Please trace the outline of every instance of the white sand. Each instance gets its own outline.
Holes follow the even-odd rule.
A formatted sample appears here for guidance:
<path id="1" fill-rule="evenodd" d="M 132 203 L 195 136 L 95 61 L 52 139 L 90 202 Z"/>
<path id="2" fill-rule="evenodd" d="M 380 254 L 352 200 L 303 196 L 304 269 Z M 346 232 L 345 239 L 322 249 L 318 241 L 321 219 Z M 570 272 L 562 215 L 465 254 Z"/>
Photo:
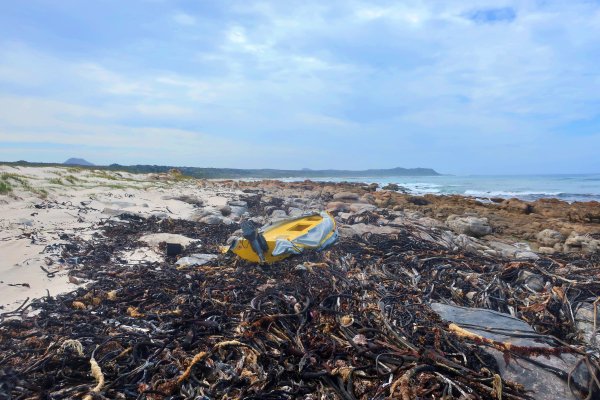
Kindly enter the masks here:
<path id="1" fill-rule="evenodd" d="M 236 190 L 212 185 L 203 185 L 202 181 L 190 180 L 178 181 L 155 175 L 55 167 L 18 167 L 0 166 L 0 174 L 17 174 L 6 180 L 13 188 L 12 192 L 0 196 L 0 308 L 0 312 L 13 310 L 27 298 L 34 299 L 48 294 L 55 295 L 77 289 L 78 285 L 68 282 L 68 266 L 59 262 L 58 249 L 44 251 L 48 245 L 54 246 L 64 242 L 58 237 L 63 233 L 74 234 L 83 239 L 89 239 L 95 231 L 99 221 L 128 211 L 145 216 L 156 215 L 187 219 L 191 218 L 198 209 L 195 205 L 176 199 L 181 196 L 188 196 L 202 200 L 205 208 L 213 209 L 222 206 L 240 194 Z M 160 261 L 162 257 L 150 242 L 148 248 L 122 255 L 132 262 L 147 261 Z M 40 266 L 50 271 L 58 271 L 54 278 L 49 278 Z"/>

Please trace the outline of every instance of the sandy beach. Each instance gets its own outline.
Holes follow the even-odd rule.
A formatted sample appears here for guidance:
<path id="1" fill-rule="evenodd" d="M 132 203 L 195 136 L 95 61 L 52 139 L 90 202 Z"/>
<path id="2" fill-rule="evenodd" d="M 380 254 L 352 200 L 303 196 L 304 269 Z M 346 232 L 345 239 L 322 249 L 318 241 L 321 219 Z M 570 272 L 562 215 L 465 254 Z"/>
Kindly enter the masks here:
<path id="1" fill-rule="evenodd" d="M 191 218 L 196 210 L 194 205 L 175 198 L 189 196 L 200 199 L 207 207 L 218 207 L 226 204 L 228 197 L 235 195 L 235 189 L 218 195 L 216 189 L 203 189 L 196 184 L 177 183 L 175 179 L 161 181 L 159 177 L 99 171 L 82 170 L 75 168 L 37 168 L 0 166 L 0 174 L 7 174 L 14 189 L 9 195 L 0 196 L 1 215 L 0 220 L 0 282 L 2 293 L 0 304 L 5 310 L 14 307 L 25 300 L 75 290 L 78 286 L 68 279 L 68 268 L 74 261 L 60 259 L 57 246 L 61 244 L 61 235 L 70 234 L 86 239 L 93 235 L 99 222 L 123 213 L 132 213 L 148 217 L 153 216 L 187 219 Z M 42 268 L 57 272 L 50 278 Z"/>
<path id="2" fill-rule="evenodd" d="M 165 333 L 155 325 L 168 315 L 180 316 L 183 300 L 172 294 L 153 304 L 164 308 L 172 301 L 178 301 L 177 311 L 156 311 L 158 320 L 146 324 L 142 321 L 151 314 L 147 306 L 120 305 L 119 296 L 144 284 L 144 273 L 157 282 L 156 290 L 174 293 L 187 286 L 189 278 L 211 285 L 241 279 L 215 303 L 225 307 L 238 305 L 232 297 L 247 290 L 278 295 L 295 286 L 289 277 L 301 270 L 318 280 L 306 285 L 308 291 L 336 291 L 336 286 L 350 279 L 358 285 L 356 295 L 371 297 L 369 288 L 393 276 L 402 281 L 410 276 L 411 285 L 396 283 L 384 290 L 402 294 L 410 286 L 418 287 L 421 274 L 430 274 L 434 268 L 419 269 L 431 260 L 440 259 L 451 263 L 457 276 L 448 282 L 441 276 L 431 275 L 429 293 L 437 293 L 428 309 L 424 327 L 442 319 L 468 325 L 468 314 L 458 317 L 462 306 L 509 310 L 520 328 L 534 334 L 530 324 L 542 335 L 559 335 L 566 345 L 563 356 L 547 358 L 530 349 L 536 342 L 516 342 L 502 335 L 484 339 L 453 324 L 437 326 L 449 335 L 477 341 L 489 340 L 488 348 L 500 360 L 507 355 L 506 343 L 519 344 L 528 356 L 566 373 L 578 363 L 575 356 L 597 348 L 597 332 L 591 319 L 595 299 L 581 293 L 592 294 L 599 283 L 597 273 L 600 244 L 600 203 L 569 203 L 549 199 L 529 203 L 514 199 L 482 201 L 460 196 L 414 196 L 366 184 L 348 183 L 210 180 L 188 179 L 176 171 L 164 174 L 138 174 L 75 168 L 0 167 L 0 173 L 13 189 L 0 197 L 0 255 L 0 313 L 4 322 L 23 320 L 23 329 L 33 329 L 27 322 L 29 318 L 42 318 L 59 304 L 83 316 L 107 312 L 103 325 L 124 317 L 108 335 L 136 332 L 146 335 Z M 236 234 L 241 220 L 251 220 L 259 226 L 271 220 L 296 216 L 311 210 L 328 210 L 335 218 L 341 241 L 330 252 L 303 255 L 272 269 L 257 268 L 220 253 L 220 247 Z M 536 392 L 536 398 L 550 398 L 553 392 L 572 399 L 567 384 L 541 370 L 507 365 L 498 367 L 503 379 L 515 381 Z M 511 279 L 502 287 L 515 298 L 500 308 L 485 293 L 501 279 Z M 251 325 L 242 322 L 230 336 L 217 330 L 206 338 L 211 343 L 223 334 L 229 340 L 245 342 Z M 381 343 L 366 330 L 353 333 L 356 346 Z M 55 396 L 88 392 L 90 386 L 72 387 L 54 388 Z M 315 357 L 313 368 L 328 368 L 332 377 L 342 373 L 350 361 L 318 367 Z M 367 271 L 374 266 L 386 266 L 390 257 L 399 257 L 404 261 L 394 261 L 386 268 L 400 268 L 395 274 Z M 80 356 L 84 363 L 96 341 L 74 337 L 83 347 Z M 342 331 L 354 323 L 338 319 L 316 328 L 322 334 L 340 323 Z M 165 254 L 165 243 L 180 243 L 185 250 L 180 257 Z M 154 382 L 138 389 L 172 393 L 177 389 Z M 323 269 L 339 269 L 326 284 L 314 272 Z M 557 297 L 568 314 L 552 314 L 550 303 Z M 299 313 L 303 303 L 295 296 L 291 307 Z M 179 368 L 183 370 L 193 354 L 187 353 Z M 326 302 L 309 314 L 315 319 Z M 577 296 L 568 291 L 570 286 L 579 287 Z M 360 260 L 360 251 L 375 261 Z M 438 281 L 450 286 L 446 290 L 435 285 Z M 202 323 L 213 327 L 213 316 Z M 559 352 L 553 346 L 541 353 Z M 149 296 L 148 289 L 136 296 Z M 287 341 L 281 331 L 278 341 Z M 9 334 L 4 340 L 18 340 Z M 334 285 L 325 290 L 320 285 Z"/>

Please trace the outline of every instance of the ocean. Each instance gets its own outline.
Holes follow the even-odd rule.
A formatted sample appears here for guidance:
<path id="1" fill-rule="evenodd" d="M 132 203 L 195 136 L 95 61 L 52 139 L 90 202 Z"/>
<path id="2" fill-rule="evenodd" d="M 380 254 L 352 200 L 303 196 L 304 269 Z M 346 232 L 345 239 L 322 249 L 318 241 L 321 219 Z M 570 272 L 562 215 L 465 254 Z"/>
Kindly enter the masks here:
<path id="1" fill-rule="evenodd" d="M 314 181 L 351 182 L 377 183 L 382 187 L 389 183 L 395 183 L 406 189 L 410 193 L 417 195 L 428 194 L 446 195 L 457 194 L 485 199 L 492 198 L 516 198 L 531 201 L 543 198 L 557 198 L 568 202 L 600 200 L 600 174 L 582 174 L 580 175 L 526 175 L 504 176 L 485 176 L 481 175 L 461 176 L 448 175 L 434 176 L 408 176 L 367 178 L 363 177 L 355 178 L 298 178 L 280 179 L 284 181 L 301 181 L 305 179 L 310 179 Z"/>

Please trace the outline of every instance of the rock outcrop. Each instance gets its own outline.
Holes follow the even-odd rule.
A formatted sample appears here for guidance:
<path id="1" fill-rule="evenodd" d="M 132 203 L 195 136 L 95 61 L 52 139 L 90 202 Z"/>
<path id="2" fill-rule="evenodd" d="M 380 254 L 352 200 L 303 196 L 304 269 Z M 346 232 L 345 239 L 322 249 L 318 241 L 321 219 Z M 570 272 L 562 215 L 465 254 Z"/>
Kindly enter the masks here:
<path id="1" fill-rule="evenodd" d="M 447 224 L 455 233 L 464 234 L 475 237 L 481 237 L 492 233 L 492 229 L 488 222 L 488 218 L 480 218 L 472 216 L 464 216 L 450 215 L 447 220 Z"/>

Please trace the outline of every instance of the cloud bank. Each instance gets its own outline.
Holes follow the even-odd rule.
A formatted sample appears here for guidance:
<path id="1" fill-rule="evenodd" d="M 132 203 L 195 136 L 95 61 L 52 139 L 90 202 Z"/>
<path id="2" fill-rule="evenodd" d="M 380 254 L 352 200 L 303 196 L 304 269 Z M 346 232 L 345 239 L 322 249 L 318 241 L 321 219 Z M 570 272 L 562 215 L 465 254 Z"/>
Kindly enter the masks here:
<path id="1" fill-rule="evenodd" d="M 39 1 L 3 3 L 0 15 L 0 160 L 59 161 L 75 155 L 97 163 L 142 163 L 224 167 L 337 168 L 432 167 L 446 173 L 568 173 L 600 171 L 600 73 L 597 67 L 600 56 L 600 4 L 593 2 L 512 1 L 483 2 L 391 1 L 309 1 L 249 2 L 217 1 L 48 2 Z"/>

